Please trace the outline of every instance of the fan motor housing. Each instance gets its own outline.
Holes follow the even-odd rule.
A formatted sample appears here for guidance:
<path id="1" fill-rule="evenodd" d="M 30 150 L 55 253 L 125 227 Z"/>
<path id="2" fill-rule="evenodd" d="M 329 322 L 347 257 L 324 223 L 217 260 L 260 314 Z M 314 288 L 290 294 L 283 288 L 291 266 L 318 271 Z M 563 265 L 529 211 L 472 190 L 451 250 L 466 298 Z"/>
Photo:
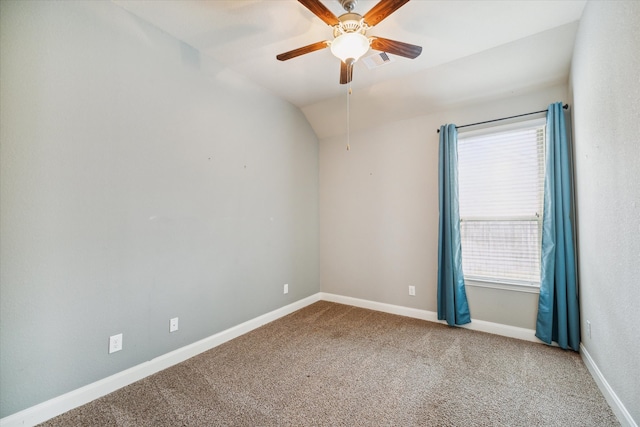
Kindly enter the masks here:
<path id="1" fill-rule="evenodd" d="M 338 17 L 340 23 L 334 27 L 333 33 L 334 37 L 338 36 L 345 33 L 356 33 L 358 32 L 362 34 L 366 34 L 367 27 L 363 20 L 362 16 L 356 13 L 349 12 L 342 15 Z"/>

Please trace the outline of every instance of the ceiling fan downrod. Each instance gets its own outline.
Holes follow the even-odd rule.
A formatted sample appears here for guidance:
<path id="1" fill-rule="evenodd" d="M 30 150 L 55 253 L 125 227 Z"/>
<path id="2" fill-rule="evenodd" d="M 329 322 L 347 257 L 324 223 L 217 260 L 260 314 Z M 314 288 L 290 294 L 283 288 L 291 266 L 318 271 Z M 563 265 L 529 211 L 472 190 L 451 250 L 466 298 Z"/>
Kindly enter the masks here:
<path id="1" fill-rule="evenodd" d="M 349 13 L 350 12 L 354 9 L 357 3 L 357 0 L 338 0 L 340 1 L 340 3 L 345 10 L 345 11 Z"/>

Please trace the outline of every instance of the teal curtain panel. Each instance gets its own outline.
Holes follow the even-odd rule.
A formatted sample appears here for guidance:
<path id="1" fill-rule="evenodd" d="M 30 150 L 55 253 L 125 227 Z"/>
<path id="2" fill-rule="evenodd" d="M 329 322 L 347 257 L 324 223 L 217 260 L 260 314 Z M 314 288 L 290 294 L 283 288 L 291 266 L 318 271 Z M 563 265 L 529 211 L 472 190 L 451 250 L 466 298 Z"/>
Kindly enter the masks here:
<path id="1" fill-rule="evenodd" d="M 457 130 L 454 124 L 442 125 L 439 134 L 439 228 L 438 261 L 437 301 L 438 309 L 438 319 L 445 320 L 450 325 L 462 325 L 471 322 L 470 313 L 468 305 L 462 268 L 462 259 L 458 191 L 458 175 Z"/>
<path id="2" fill-rule="evenodd" d="M 547 114 L 546 166 L 544 190 L 544 209 L 542 239 L 540 292 L 536 328 L 536 336 L 548 345 L 555 341 L 561 348 L 579 351 L 580 335 L 579 309 L 572 210 L 572 178 L 570 141 L 568 140 L 562 103 L 550 104 Z"/>

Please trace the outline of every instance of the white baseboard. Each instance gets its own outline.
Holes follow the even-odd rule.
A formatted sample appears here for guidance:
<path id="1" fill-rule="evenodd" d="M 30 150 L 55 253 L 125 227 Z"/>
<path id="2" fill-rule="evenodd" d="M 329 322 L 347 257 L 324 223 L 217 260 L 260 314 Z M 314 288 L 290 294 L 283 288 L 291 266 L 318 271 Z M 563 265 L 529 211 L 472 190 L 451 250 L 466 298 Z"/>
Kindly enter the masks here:
<path id="1" fill-rule="evenodd" d="M 296 311 L 320 300 L 320 293 L 308 297 L 260 316 L 191 344 L 175 350 L 143 363 L 103 379 L 8 416 L 0 419 L 0 427 L 31 426 L 38 424 L 85 404 L 144 378 L 188 359 L 266 324 Z"/>
<path id="2" fill-rule="evenodd" d="M 409 317 L 446 324 L 446 322 L 438 320 L 435 312 L 327 293 L 320 292 L 268 313 L 156 358 L 70 392 L 1 419 L 0 427 L 33 426 L 87 403 L 155 373 L 170 367 L 289 314 L 318 301 L 323 300 Z M 581 345 L 581 353 L 584 361 L 595 380 L 622 424 L 632 427 L 638 427 L 622 403 L 617 397 L 593 361 L 585 348 Z M 474 319 L 472 323 L 462 326 L 464 328 L 540 343 L 533 330 L 505 325 Z"/>
<path id="3" fill-rule="evenodd" d="M 430 311 L 412 308 L 367 300 L 326 293 L 320 293 L 320 299 L 324 300 L 383 312 L 435 322 L 446 324 L 446 322 L 437 319 L 437 313 Z M 461 326 L 466 329 L 484 332 L 524 340 L 539 343 L 543 343 L 535 335 L 535 330 L 506 325 L 485 321 L 472 319 L 471 323 Z"/>
<path id="4" fill-rule="evenodd" d="M 634 427 L 638 427 L 638 425 L 634 420 L 631 415 L 615 393 L 583 344 L 580 344 L 580 353 L 584 362 L 606 400 L 622 426 Z"/>
<path id="5" fill-rule="evenodd" d="M 329 293 L 322 293 L 321 291 L 320 296 L 321 300 L 343 304 L 382 312 L 420 319 L 434 322 L 438 322 L 437 315 L 436 313 L 430 311 L 412 308 L 384 303 L 361 299 Z"/>

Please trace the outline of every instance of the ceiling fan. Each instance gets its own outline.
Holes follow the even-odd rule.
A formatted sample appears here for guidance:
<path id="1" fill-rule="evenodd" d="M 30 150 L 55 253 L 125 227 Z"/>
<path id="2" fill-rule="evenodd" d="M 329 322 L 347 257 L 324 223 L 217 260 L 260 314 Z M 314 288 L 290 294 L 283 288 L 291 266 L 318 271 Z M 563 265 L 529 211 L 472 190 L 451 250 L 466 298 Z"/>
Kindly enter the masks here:
<path id="1" fill-rule="evenodd" d="M 422 47 L 406 43 L 375 36 L 367 37 L 366 32 L 379 23 L 410 0 L 381 0 L 363 16 L 353 11 L 358 0 L 339 0 L 346 13 L 337 17 L 325 6 L 318 0 L 297 0 L 304 6 L 328 25 L 333 27 L 334 40 L 330 41 L 321 41 L 290 51 L 277 55 L 277 60 L 284 61 L 309 53 L 329 47 L 334 55 L 341 60 L 340 75 L 340 85 L 352 82 L 354 63 L 371 48 L 380 51 L 412 59 L 421 55 Z"/>

